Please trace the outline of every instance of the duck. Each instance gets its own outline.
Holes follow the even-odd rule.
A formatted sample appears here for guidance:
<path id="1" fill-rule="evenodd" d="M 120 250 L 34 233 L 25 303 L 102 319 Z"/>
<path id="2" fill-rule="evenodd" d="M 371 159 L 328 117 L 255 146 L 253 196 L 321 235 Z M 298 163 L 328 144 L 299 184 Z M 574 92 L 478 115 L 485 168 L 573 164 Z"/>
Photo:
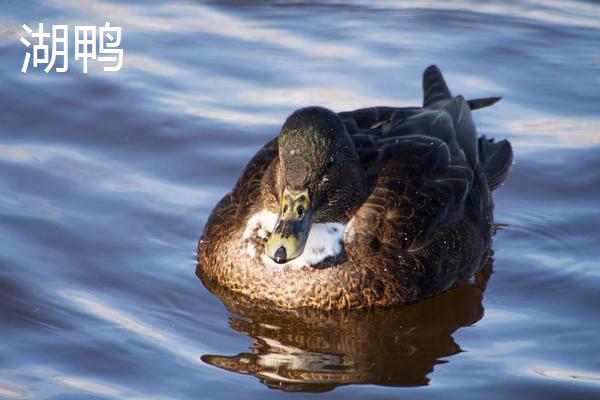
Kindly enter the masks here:
<path id="1" fill-rule="evenodd" d="M 513 162 L 511 142 L 478 137 L 471 111 L 492 105 L 501 98 L 491 97 L 470 100 L 452 95 L 439 68 L 431 64 L 423 74 L 423 103 L 421 107 L 378 106 L 336 113 L 322 106 L 309 106 L 296 110 L 286 119 L 278 135 L 263 146 L 246 166 L 234 187 L 212 210 L 198 244 L 198 274 L 204 281 L 261 303 L 266 302 L 279 309 L 343 310 L 401 306 L 433 296 L 472 279 L 492 254 L 492 237 L 495 232 L 492 192 L 505 182 Z"/>

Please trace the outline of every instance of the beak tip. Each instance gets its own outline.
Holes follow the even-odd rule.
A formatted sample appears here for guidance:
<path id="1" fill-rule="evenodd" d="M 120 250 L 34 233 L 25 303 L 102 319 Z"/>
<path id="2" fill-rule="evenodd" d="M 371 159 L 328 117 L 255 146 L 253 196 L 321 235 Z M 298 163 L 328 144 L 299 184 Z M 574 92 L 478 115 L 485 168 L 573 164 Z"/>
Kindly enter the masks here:
<path id="1" fill-rule="evenodd" d="M 275 253 L 273 259 L 276 263 L 282 264 L 286 262 L 287 260 L 287 252 L 284 246 L 280 246 Z"/>

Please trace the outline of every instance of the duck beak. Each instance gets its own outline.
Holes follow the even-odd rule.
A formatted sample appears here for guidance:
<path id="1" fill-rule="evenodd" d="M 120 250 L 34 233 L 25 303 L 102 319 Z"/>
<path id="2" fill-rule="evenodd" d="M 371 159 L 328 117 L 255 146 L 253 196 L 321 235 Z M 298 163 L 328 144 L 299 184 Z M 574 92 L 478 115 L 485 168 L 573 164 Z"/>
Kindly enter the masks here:
<path id="1" fill-rule="evenodd" d="M 282 196 L 280 207 L 280 212 L 274 229 L 269 238 L 266 247 L 266 254 L 277 263 L 283 264 L 300 256 L 303 252 L 310 230 L 312 224 L 313 212 L 310 206 L 310 199 L 307 191 L 299 192 L 295 192 L 285 189 Z"/>

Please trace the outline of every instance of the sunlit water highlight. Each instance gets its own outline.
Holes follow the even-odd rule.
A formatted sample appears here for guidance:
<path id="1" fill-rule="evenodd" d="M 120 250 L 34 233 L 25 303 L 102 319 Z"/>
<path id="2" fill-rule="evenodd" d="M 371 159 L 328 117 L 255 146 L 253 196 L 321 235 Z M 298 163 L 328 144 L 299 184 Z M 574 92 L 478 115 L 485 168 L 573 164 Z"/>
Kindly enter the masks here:
<path id="1" fill-rule="evenodd" d="M 0 23 L 0 399 L 121 399 L 274 398 L 286 391 L 322 391 L 327 398 L 594 398 L 599 396 L 600 221 L 600 7 L 592 2 L 524 1 L 326 2 L 250 2 L 54 0 L 3 2 Z M 421 71 L 432 62 L 443 68 L 451 89 L 468 97 L 504 96 L 499 105 L 474 113 L 480 133 L 513 141 L 517 162 L 507 184 L 496 193 L 496 222 L 502 226 L 494 241 L 493 275 L 415 306 L 361 315 L 316 316 L 312 314 L 281 315 L 249 307 L 239 299 L 213 297 L 195 276 L 195 246 L 212 206 L 230 189 L 246 162 L 263 143 L 274 136 L 285 117 L 296 108 L 315 103 L 341 111 L 370 105 L 416 105 L 421 101 Z M 19 72 L 25 51 L 19 40 L 22 24 L 104 25 L 106 21 L 123 27 L 124 68 L 110 75 L 93 63 L 86 77 L 74 61 L 68 73 Z"/>

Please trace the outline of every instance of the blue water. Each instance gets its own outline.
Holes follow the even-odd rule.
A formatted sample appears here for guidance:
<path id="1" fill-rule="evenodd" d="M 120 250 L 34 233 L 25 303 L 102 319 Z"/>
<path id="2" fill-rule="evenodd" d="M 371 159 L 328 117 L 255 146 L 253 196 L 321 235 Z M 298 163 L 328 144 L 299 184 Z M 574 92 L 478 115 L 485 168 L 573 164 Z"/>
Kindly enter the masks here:
<path id="1" fill-rule="evenodd" d="M 228 1 L 199 2 L 71 0 L 13 1 L 0 4 L 0 399 L 215 399 L 292 397 L 285 391 L 322 391 L 320 398 L 365 398 L 590 399 L 600 396 L 599 310 L 600 298 L 600 7 L 592 2 L 529 1 L 315 2 Z M 286 116 L 303 105 L 320 104 L 338 111 L 373 105 L 419 105 L 422 69 L 433 63 L 440 65 L 452 90 L 467 97 L 504 96 L 499 105 L 474 113 L 479 132 L 513 142 L 516 163 L 507 183 L 495 193 L 497 232 L 492 275 L 409 308 L 367 314 L 324 317 L 257 312 L 211 294 L 195 276 L 195 246 L 212 207 L 232 186 L 247 161 L 261 145 L 275 135 Z M 22 24 L 104 25 L 107 20 L 123 29 L 124 66 L 120 72 L 106 73 L 92 60 L 87 76 L 73 60 L 67 73 L 20 72 L 26 48 L 19 41 Z"/>

